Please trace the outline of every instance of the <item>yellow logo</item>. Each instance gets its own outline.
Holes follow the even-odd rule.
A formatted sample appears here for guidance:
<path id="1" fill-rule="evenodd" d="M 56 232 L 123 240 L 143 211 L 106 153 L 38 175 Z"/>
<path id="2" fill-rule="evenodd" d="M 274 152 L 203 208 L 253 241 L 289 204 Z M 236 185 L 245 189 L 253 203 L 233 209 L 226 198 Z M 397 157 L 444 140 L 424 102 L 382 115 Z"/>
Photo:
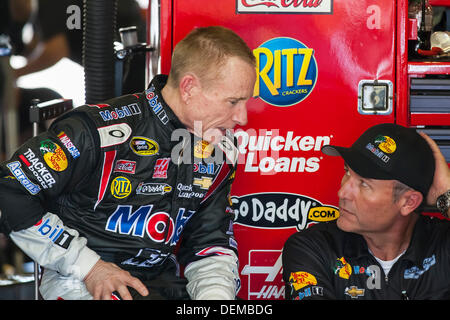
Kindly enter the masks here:
<path id="1" fill-rule="evenodd" d="M 330 206 L 323 206 L 319 207 L 313 207 L 309 210 L 308 217 L 311 220 L 319 222 L 331 221 L 337 219 L 339 216 L 339 211 L 337 208 Z"/>
<path id="2" fill-rule="evenodd" d="M 205 189 L 205 190 L 209 189 L 209 188 L 212 184 L 212 178 L 208 177 L 202 177 L 201 179 L 199 178 L 194 178 L 194 180 L 193 184 L 200 187 L 201 189 Z"/>
<path id="3" fill-rule="evenodd" d="M 194 156 L 198 158 L 206 158 L 210 157 L 214 149 L 214 147 L 213 145 L 208 143 L 207 141 L 201 140 L 202 141 L 197 141 L 197 142 L 194 147 Z"/>
<path id="4" fill-rule="evenodd" d="M 352 299 L 357 298 L 361 296 L 364 296 L 365 290 L 366 289 L 362 289 L 355 287 L 357 286 L 351 286 L 350 288 L 348 287 L 345 288 L 345 294 L 350 296 Z"/>
<path id="5" fill-rule="evenodd" d="M 40 150 L 42 157 L 43 155 L 44 160 L 49 167 L 55 171 L 63 171 L 67 168 L 68 164 L 67 158 L 64 152 L 61 147 L 50 140 L 46 139 L 47 140 L 42 141 L 40 145 Z"/>
<path id="6" fill-rule="evenodd" d="M 382 135 L 375 137 L 375 144 L 377 144 L 379 149 L 386 153 L 390 154 L 396 151 L 396 142 L 391 138 L 387 136 L 380 136 Z"/>
<path id="7" fill-rule="evenodd" d="M 130 194 L 132 190 L 132 186 L 130 181 L 126 177 L 120 176 L 114 179 L 111 184 L 111 193 L 115 198 L 122 199 L 126 197 Z"/>
<path id="8" fill-rule="evenodd" d="M 149 156 L 157 154 L 159 151 L 159 147 L 158 143 L 153 140 L 143 137 L 133 137 L 130 142 L 130 147 L 135 154 L 142 156 Z"/>
<path id="9" fill-rule="evenodd" d="M 291 273 L 289 280 L 289 281 L 292 285 L 296 291 L 300 289 L 309 285 L 316 285 L 317 283 L 317 279 L 311 274 L 306 272 L 300 271 L 299 272 Z"/>
<path id="10" fill-rule="evenodd" d="M 334 273 L 340 275 L 338 276 L 345 279 L 349 279 L 352 273 L 352 269 L 351 265 L 347 263 L 344 257 L 338 258 L 335 266 Z"/>

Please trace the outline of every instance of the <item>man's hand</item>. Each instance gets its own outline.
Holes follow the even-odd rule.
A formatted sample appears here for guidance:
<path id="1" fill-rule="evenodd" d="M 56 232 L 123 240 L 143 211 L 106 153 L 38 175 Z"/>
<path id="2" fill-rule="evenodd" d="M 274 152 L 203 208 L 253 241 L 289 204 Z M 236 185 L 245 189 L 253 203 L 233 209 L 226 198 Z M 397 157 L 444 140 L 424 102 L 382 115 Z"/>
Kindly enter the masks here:
<path id="1" fill-rule="evenodd" d="M 99 260 L 87 275 L 84 280 L 87 289 L 91 294 L 95 300 L 111 300 L 111 295 L 115 290 L 119 293 L 122 299 L 127 300 L 133 300 L 127 288 L 129 286 L 135 289 L 143 296 L 147 296 L 149 292 L 143 283 L 138 279 L 134 277 L 128 272 L 120 268 L 115 264 Z"/>
<path id="2" fill-rule="evenodd" d="M 432 140 L 429 136 L 422 132 L 418 133 L 427 141 L 431 148 L 435 159 L 435 168 L 434 179 L 431 187 L 427 196 L 427 203 L 430 205 L 436 205 L 437 198 L 448 190 L 450 190 L 450 170 L 447 163 L 438 146 L 433 139 Z"/>

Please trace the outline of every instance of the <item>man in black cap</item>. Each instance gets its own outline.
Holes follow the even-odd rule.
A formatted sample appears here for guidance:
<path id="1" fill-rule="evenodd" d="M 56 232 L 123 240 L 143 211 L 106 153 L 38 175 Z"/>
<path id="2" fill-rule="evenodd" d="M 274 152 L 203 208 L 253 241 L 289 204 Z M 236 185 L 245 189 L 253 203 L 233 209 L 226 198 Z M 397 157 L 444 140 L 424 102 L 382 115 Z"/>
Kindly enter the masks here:
<path id="1" fill-rule="evenodd" d="M 286 284 L 286 298 L 294 300 L 313 299 L 450 299 L 450 274 L 448 270 L 450 263 L 450 222 L 439 219 L 434 219 L 420 214 L 424 203 L 435 204 L 446 216 L 449 206 L 450 172 L 446 162 L 434 141 L 427 136 L 412 129 L 393 124 L 381 124 L 370 128 L 361 135 L 350 148 L 327 145 L 322 148 L 323 153 L 334 156 L 341 156 L 345 163 L 345 172 L 338 192 L 340 215 L 336 222 L 323 223 L 292 235 L 286 242 L 283 252 L 283 278 Z"/>

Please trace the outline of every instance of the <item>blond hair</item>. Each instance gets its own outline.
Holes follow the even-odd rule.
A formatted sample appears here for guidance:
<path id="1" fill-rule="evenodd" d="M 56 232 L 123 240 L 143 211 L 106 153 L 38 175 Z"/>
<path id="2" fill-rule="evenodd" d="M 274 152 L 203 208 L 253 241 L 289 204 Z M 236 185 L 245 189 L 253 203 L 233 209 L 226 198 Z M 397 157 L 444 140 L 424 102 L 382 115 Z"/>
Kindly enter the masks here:
<path id="1" fill-rule="evenodd" d="M 182 76 L 188 72 L 193 72 L 206 84 L 215 79 L 220 73 L 221 68 L 225 63 L 229 57 L 237 57 L 255 67 L 255 58 L 252 51 L 244 41 L 233 31 L 227 28 L 219 26 L 205 27 L 197 28 L 192 31 L 176 45 L 172 57 L 172 61 L 168 84 L 173 87 L 177 87 Z"/>

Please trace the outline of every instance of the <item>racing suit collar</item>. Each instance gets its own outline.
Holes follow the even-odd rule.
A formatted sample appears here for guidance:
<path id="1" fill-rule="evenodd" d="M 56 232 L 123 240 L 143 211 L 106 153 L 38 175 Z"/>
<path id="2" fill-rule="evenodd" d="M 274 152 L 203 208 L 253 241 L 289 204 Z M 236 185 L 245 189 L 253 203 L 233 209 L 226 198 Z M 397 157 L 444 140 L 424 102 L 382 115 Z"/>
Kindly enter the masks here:
<path id="1" fill-rule="evenodd" d="M 155 94 L 158 96 L 158 100 L 161 104 L 169 119 L 168 125 L 169 123 L 174 127 L 171 129 L 186 129 L 186 127 L 179 119 L 175 114 L 171 108 L 166 102 L 163 97 L 161 93 L 161 91 L 166 84 L 167 82 L 168 76 L 163 74 L 159 74 L 161 75 L 156 75 L 152 80 L 148 87 L 154 86 L 155 90 Z"/>

